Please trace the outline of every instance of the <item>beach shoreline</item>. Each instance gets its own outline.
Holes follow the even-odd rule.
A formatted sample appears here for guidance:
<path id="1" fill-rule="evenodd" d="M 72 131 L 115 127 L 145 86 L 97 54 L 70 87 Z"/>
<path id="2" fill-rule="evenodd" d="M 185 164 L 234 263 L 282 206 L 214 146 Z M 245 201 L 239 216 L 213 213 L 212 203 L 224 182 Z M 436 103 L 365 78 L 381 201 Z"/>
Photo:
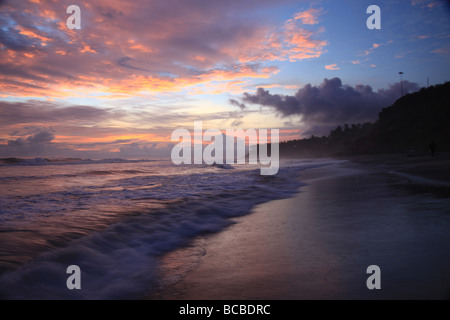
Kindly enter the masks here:
<path id="1" fill-rule="evenodd" d="M 449 250 L 445 244 L 450 240 L 447 230 L 450 225 L 450 218 L 446 204 L 435 199 L 434 194 L 416 194 L 402 187 L 401 177 L 391 171 L 407 172 L 415 167 L 402 164 L 399 157 L 394 155 L 389 157 L 355 157 L 326 166 L 302 171 L 299 178 L 308 185 L 300 188 L 297 194 L 291 198 L 271 201 L 254 207 L 251 214 L 234 219 L 236 223 L 221 232 L 201 238 L 203 255 L 181 278 L 148 298 L 167 300 L 250 300 L 267 299 L 271 300 L 348 299 L 446 299 L 450 298 Z M 383 290 L 369 290 L 366 286 L 367 275 L 366 268 L 371 265 L 379 265 L 383 275 Z M 415 159 L 415 165 L 423 170 L 427 164 L 447 161 L 444 157 L 431 160 Z M 430 175 L 424 175 L 425 170 L 416 175 L 432 180 Z"/>
<path id="2" fill-rule="evenodd" d="M 397 154 L 375 155 L 365 155 L 344 157 L 341 159 L 347 159 L 353 162 L 362 164 L 385 171 L 394 175 L 396 174 L 402 177 L 407 178 L 413 183 L 441 186 L 450 186 L 450 157 L 450 153 L 437 153 L 434 157 L 427 154 Z"/>

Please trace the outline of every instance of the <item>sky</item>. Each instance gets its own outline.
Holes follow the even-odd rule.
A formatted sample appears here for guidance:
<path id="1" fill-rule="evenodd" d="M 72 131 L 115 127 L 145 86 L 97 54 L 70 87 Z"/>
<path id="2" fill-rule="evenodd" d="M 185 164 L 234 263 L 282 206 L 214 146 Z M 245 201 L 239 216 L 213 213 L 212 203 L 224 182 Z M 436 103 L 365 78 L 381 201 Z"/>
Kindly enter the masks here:
<path id="1" fill-rule="evenodd" d="M 203 121 L 203 129 L 280 129 L 280 141 L 327 134 L 339 124 L 373 122 L 382 108 L 389 106 L 403 94 L 450 80 L 450 5 L 445 0 L 318 0 L 314 1 L 266 0 L 107 0 L 90 1 L 22 0 L 0 0 L 0 157 L 74 157 L 98 159 L 105 158 L 166 158 L 172 149 L 171 134 L 177 127 L 192 130 L 194 121 Z M 366 9 L 374 4 L 380 8 L 381 29 L 369 29 L 365 23 L 372 15 Z M 66 13 L 70 4 L 80 7 L 80 29 L 69 29 L 66 22 L 73 12 Z"/>

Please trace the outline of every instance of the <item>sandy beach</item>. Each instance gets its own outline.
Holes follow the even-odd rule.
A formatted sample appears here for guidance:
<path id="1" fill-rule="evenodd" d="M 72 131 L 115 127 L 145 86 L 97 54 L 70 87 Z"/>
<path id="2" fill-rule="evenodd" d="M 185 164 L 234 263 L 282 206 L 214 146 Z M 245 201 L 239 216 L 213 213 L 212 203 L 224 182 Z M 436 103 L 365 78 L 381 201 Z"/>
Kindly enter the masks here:
<path id="1" fill-rule="evenodd" d="M 301 172 L 299 179 L 307 184 L 292 198 L 273 201 L 254 207 L 250 215 L 235 219 L 235 223 L 222 232 L 199 238 L 189 247 L 162 258 L 163 270 L 178 258 L 182 259 L 186 250 L 203 250 L 202 257 L 185 272 L 183 277 L 174 281 L 151 299 L 271 299 L 275 300 L 312 299 L 450 299 L 450 198 L 431 189 L 419 190 L 409 187 L 412 181 L 419 185 L 417 177 L 426 179 L 428 183 L 437 180 L 446 183 L 445 175 L 438 173 L 449 164 L 446 156 L 432 158 L 414 158 L 410 164 L 397 156 L 372 158 L 363 157 Z M 366 271 L 369 265 L 378 265 L 381 270 L 381 290 L 369 290 L 365 284 L 369 275 Z M 397 172 L 408 174 L 410 179 L 400 176 Z"/>

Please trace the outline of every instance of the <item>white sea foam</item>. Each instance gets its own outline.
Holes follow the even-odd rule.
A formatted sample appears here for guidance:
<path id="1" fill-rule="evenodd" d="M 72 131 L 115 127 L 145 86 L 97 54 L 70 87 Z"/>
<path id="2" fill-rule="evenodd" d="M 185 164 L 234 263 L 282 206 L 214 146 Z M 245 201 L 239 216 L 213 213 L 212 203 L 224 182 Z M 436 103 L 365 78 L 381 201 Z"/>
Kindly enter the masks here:
<path id="1" fill-rule="evenodd" d="M 237 166 L 235 170 L 225 170 L 215 167 L 176 167 L 163 163 L 126 163 L 119 167 L 115 164 L 71 166 L 43 172 L 39 176 L 32 172 L 23 173 L 18 181 L 34 184 L 38 181 L 43 186 L 38 192 L 1 196 L 0 233 L 0 266 L 3 273 L 0 277 L 0 298 L 15 299 L 29 298 L 56 299 L 140 298 L 159 285 L 156 273 L 159 256 L 185 245 L 194 237 L 205 233 L 218 232 L 232 223 L 230 218 L 247 214 L 256 204 L 293 195 L 301 185 L 298 175 L 299 170 L 325 165 L 329 162 L 290 162 L 275 176 L 261 176 L 258 169 Z M 78 265 L 82 273 L 82 290 L 68 290 L 64 284 L 67 278 L 66 267 L 73 264 Z M 2 173 L 3 177 L 11 180 L 7 183 L 12 184 L 13 176 Z M 57 188 L 51 185 L 56 182 L 64 185 Z"/>

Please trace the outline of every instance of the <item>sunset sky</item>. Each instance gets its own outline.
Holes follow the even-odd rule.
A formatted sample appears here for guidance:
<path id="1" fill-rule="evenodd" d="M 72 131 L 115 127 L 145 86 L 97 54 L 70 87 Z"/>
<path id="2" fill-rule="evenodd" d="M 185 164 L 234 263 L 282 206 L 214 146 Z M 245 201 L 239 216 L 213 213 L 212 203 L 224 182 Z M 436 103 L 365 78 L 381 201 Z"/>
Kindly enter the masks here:
<path id="1" fill-rule="evenodd" d="M 339 124 L 374 121 L 381 109 L 390 105 L 400 96 L 399 71 L 403 71 L 403 91 L 411 92 L 427 86 L 450 81 L 450 8 L 445 0 L 339 0 L 296 1 L 280 0 L 170 0 L 100 1 L 2 0 L 0 7 L 0 157 L 22 157 L 157 158 L 169 155 L 171 132 L 178 127 L 192 130 L 194 120 L 203 120 L 203 129 L 252 128 L 279 128 L 282 140 L 326 134 Z M 366 26 L 367 6 L 377 4 L 381 10 L 381 30 L 369 30 Z M 81 29 L 67 29 L 68 5 L 78 5 L 81 10 Z"/>

